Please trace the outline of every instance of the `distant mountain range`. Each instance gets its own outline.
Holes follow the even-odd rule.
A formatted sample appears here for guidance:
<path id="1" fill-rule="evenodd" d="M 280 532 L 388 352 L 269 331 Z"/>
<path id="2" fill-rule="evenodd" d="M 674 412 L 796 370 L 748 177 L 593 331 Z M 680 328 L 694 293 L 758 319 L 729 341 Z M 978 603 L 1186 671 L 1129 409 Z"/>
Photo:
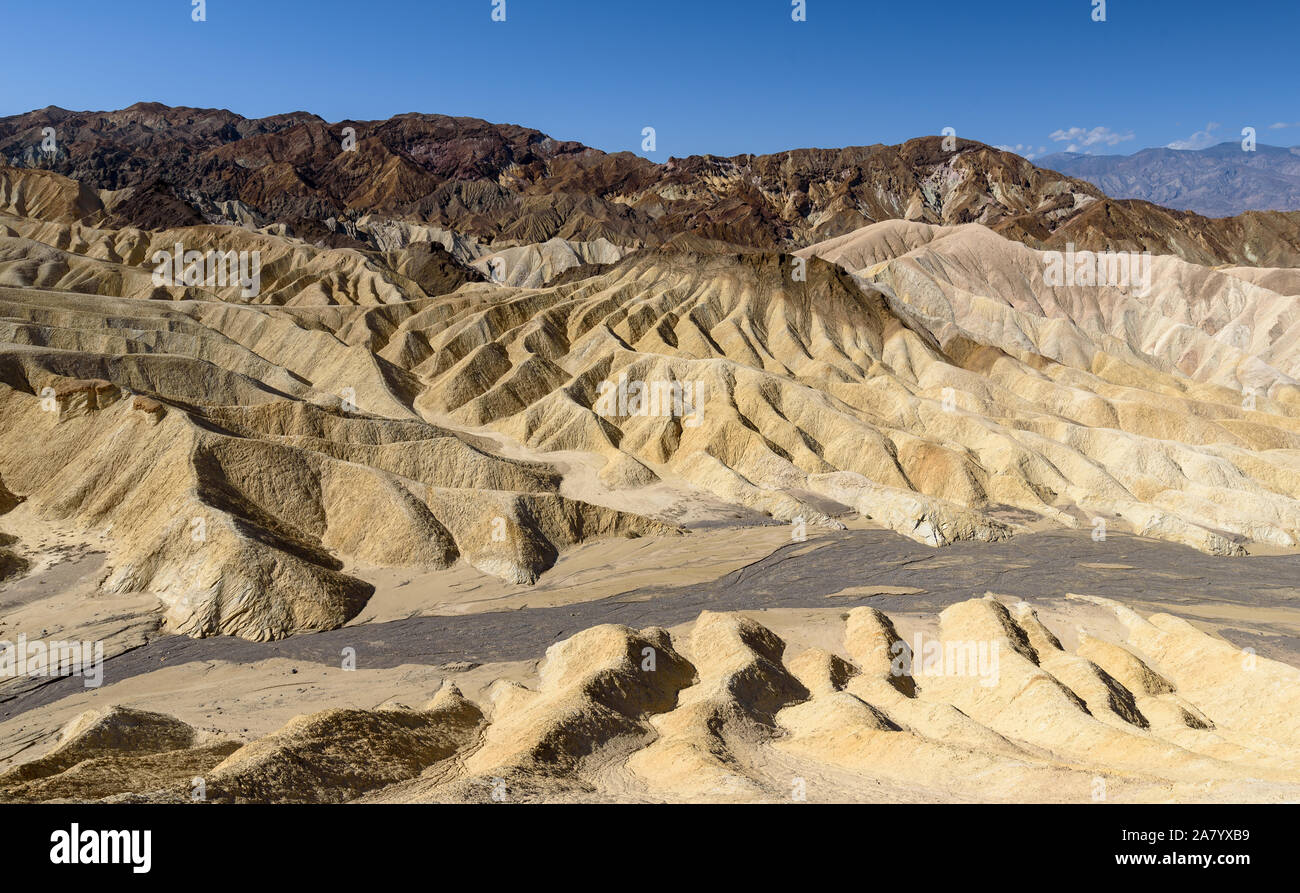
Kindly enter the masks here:
<path id="1" fill-rule="evenodd" d="M 1232 141 L 1201 150 L 1147 149 L 1129 156 L 1058 153 L 1037 158 L 1034 164 L 1092 183 L 1109 196 L 1119 199 L 1138 199 L 1173 208 L 1189 210 L 1211 217 L 1235 216 L 1247 211 L 1300 210 L 1300 147 L 1284 148 L 1259 144 L 1254 152 L 1244 152 L 1240 142 Z"/>

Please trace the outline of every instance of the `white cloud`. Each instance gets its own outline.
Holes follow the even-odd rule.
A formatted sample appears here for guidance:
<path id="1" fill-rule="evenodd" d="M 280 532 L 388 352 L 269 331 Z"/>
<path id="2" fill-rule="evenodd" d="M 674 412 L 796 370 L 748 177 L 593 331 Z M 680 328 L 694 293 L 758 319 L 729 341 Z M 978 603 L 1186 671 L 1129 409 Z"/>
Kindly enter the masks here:
<path id="1" fill-rule="evenodd" d="M 998 145 L 994 147 L 1000 150 L 1017 154 L 1028 160 L 1030 160 L 1044 153 L 1045 147 L 1039 147 L 1036 152 L 1031 144 L 1016 144 L 1014 145 Z"/>
<path id="2" fill-rule="evenodd" d="M 1114 146 L 1122 142 L 1133 140 L 1135 137 L 1133 131 L 1118 132 L 1102 125 L 1091 129 L 1076 127 L 1055 130 L 1049 137 L 1053 142 L 1067 142 L 1066 152 L 1087 152 L 1091 147 L 1102 146 Z"/>
<path id="3" fill-rule="evenodd" d="M 1300 127 L 1300 122 L 1288 123 L 1282 122 L 1278 122 L 1270 125 L 1269 129 L 1274 130 L 1286 129 Z"/>
<path id="4" fill-rule="evenodd" d="M 1204 130 L 1197 131 L 1185 140 L 1179 140 L 1169 143 L 1166 147 L 1172 149 L 1195 150 L 1207 148 L 1216 143 L 1212 133 L 1221 126 L 1218 122 L 1209 122 Z"/>

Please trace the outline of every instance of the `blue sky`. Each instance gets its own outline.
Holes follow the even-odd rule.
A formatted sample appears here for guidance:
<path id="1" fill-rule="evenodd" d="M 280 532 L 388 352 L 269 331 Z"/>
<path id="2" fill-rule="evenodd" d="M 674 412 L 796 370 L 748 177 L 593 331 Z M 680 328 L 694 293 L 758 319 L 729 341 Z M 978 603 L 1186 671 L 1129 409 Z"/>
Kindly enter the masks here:
<path id="1" fill-rule="evenodd" d="M 206 22 L 192 21 L 192 0 L 45 0 L 5 4 L 6 76 L 0 80 L 0 115 L 52 105 L 75 109 L 117 109 L 141 100 L 229 109 L 249 117 L 305 109 L 330 120 L 381 118 L 406 111 L 439 112 L 521 124 L 611 151 L 632 150 L 653 158 L 896 142 L 953 127 L 959 135 L 1033 154 L 1069 150 L 1126 154 L 1151 145 L 1197 146 L 1238 139 L 1243 126 L 1256 126 L 1261 144 L 1300 145 L 1300 75 L 1296 67 L 1300 1 L 1285 0 L 1106 0 L 1106 22 L 1093 22 L 1093 0 L 807 0 L 807 22 L 792 21 L 792 0 L 505 0 L 506 21 L 492 22 L 493 0 L 206 0 Z M 642 153 L 642 127 L 656 129 L 657 151 Z"/>

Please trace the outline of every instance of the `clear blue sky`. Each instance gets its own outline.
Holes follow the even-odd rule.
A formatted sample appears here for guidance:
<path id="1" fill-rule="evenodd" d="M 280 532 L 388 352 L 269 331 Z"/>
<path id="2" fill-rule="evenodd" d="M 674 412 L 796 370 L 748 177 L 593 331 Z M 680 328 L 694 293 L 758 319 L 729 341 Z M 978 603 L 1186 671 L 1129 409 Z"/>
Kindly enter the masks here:
<path id="1" fill-rule="evenodd" d="M 656 127 L 659 161 L 672 155 L 758 153 L 798 147 L 894 143 L 952 126 L 959 135 L 1033 154 L 1070 149 L 1128 154 L 1149 145 L 1200 145 L 1238 138 L 1244 125 L 1256 126 L 1261 144 L 1300 145 L 1300 1 L 1283 0 L 1107 0 L 1107 22 L 1092 22 L 1092 0 L 807 0 L 807 22 L 792 22 L 790 0 L 506 0 L 506 22 L 492 22 L 493 0 L 207 0 L 206 22 L 191 21 L 192 0 L 7 0 L 3 13 L 6 75 L 0 79 L 0 115 L 53 105 L 76 109 L 117 109 L 142 100 L 231 110 L 250 117 L 303 109 L 331 120 L 381 118 L 406 111 L 439 112 L 521 124 L 611 151 L 641 151 L 641 128 Z"/>

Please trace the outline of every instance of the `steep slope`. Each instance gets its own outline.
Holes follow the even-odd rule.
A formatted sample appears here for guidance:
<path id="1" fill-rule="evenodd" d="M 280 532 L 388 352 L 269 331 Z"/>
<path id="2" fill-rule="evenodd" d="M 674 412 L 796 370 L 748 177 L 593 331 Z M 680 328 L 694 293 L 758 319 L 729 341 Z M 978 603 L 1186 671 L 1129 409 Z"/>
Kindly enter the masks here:
<path id="1" fill-rule="evenodd" d="M 426 296 L 420 284 L 379 260 L 350 250 L 318 249 L 282 237 L 207 226 L 165 233 L 104 230 L 2 217 L 8 226 L 0 250 L 0 281 L 22 288 L 0 287 L 0 477 L 31 510 L 74 531 L 106 531 L 112 544 L 113 566 L 100 584 L 106 592 L 149 591 L 160 596 L 170 630 L 197 635 L 228 634 L 263 639 L 338 626 L 357 614 L 373 587 L 343 571 L 345 561 L 404 567 L 445 567 L 460 559 L 512 581 L 533 582 L 567 546 L 591 537 L 669 531 L 655 522 L 559 497 L 559 473 L 549 465 L 497 457 L 487 443 L 421 423 L 411 405 L 420 385 L 413 375 L 373 354 L 397 322 L 353 307 L 359 303 L 408 315 L 408 301 Z M 267 292 L 244 299 L 237 288 L 156 287 L 141 260 L 174 240 L 192 246 L 261 251 Z M 5 574 L 21 570 L 21 561 L 6 549 Z"/>
<path id="2" fill-rule="evenodd" d="M 422 391 L 412 406 L 427 419 L 467 427 L 489 426 L 538 450 L 580 449 L 605 455 L 607 482 L 632 486 L 666 475 L 684 478 L 723 497 L 789 520 L 834 524 L 800 493 L 836 501 L 907 535 L 933 544 L 1010 534 L 999 512 L 1010 507 L 1070 526 L 1105 521 L 1216 552 L 1236 554 L 1243 539 L 1293 545 L 1300 530 L 1294 461 L 1287 452 L 1300 446 L 1295 383 L 1275 367 L 1242 358 L 1243 374 L 1263 390 L 1246 404 L 1240 392 L 1217 382 L 1202 384 L 1174 364 L 1189 365 L 1193 350 L 1165 346 L 1168 362 L 1143 351 L 1160 334 L 1135 327 L 1133 345 L 1104 334 L 1105 318 L 1085 330 L 1041 308 L 997 315 L 965 292 L 957 309 L 932 307 L 881 275 L 882 292 L 812 258 L 803 269 L 794 257 L 767 254 L 703 255 L 664 251 L 642 252 L 591 278 L 540 290 L 467 288 L 404 320 L 382 355 L 419 377 Z M 653 399 L 615 399 L 621 391 L 666 394 L 693 388 L 681 410 Z M 981 238 L 1012 253 L 1029 251 L 976 226 Z M 1259 289 L 1261 317 L 1284 312 L 1280 304 Z M 1227 276 L 1225 288 L 1249 288 Z"/>

